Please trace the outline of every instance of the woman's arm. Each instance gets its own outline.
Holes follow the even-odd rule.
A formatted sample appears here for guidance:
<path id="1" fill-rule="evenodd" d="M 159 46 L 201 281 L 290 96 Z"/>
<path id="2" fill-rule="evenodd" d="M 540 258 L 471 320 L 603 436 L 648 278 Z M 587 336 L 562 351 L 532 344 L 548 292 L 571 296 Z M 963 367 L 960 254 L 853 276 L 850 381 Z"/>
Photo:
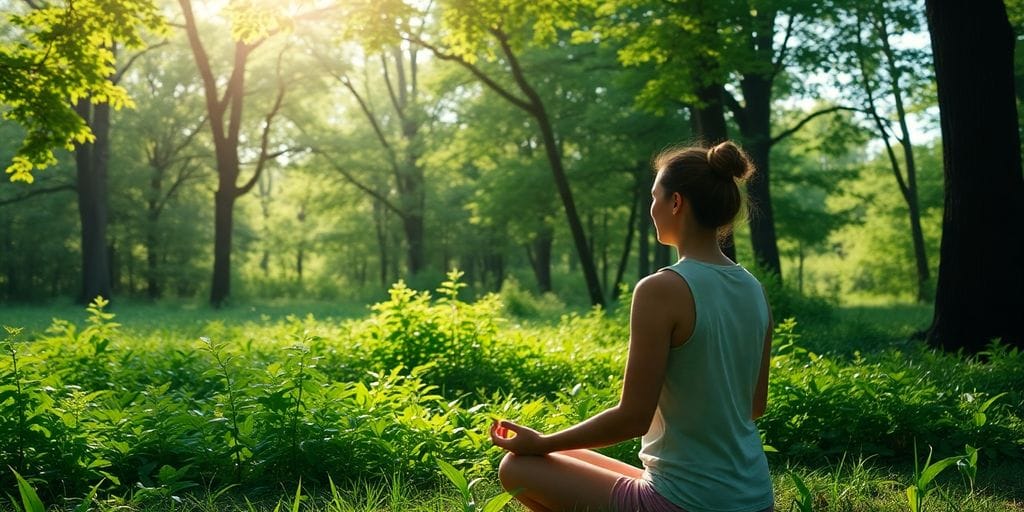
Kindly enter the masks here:
<path id="1" fill-rule="evenodd" d="M 770 305 L 768 308 L 768 325 L 764 340 L 760 371 L 754 394 L 752 408 L 752 419 L 756 420 L 762 416 L 766 409 L 771 353 L 771 349 L 773 329 L 773 320 Z"/>
<path id="2" fill-rule="evenodd" d="M 692 298 L 688 286 L 679 286 L 679 280 L 666 271 L 648 277 L 638 283 L 634 291 L 630 319 L 630 342 L 621 398 L 618 404 L 570 428 L 548 435 L 505 421 L 493 425 L 491 431 L 494 444 L 520 455 L 535 455 L 581 448 L 591 448 L 610 445 L 642 435 L 648 430 L 659 398 L 665 375 L 670 347 L 680 310 L 692 312 L 692 307 L 686 308 L 679 297 L 683 290 L 692 305 Z M 507 438 L 500 434 L 503 427 L 516 433 L 515 437 Z"/>

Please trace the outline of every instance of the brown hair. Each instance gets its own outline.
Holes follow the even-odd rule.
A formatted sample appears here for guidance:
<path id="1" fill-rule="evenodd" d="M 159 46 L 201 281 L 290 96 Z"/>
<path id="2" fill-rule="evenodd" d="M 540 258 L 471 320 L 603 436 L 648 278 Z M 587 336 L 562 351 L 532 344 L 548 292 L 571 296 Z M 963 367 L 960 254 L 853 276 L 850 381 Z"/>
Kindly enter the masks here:
<path id="1" fill-rule="evenodd" d="M 676 191 L 690 201 L 696 222 L 705 227 L 719 229 L 721 235 L 729 232 L 744 203 L 743 189 L 740 185 L 756 171 L 749 157 L 736 143 L 725 141 L 708 148 L 701 145 L 670 148 L 659 154 L 654 161 L 654 172 L 662 172 L 661 183 L 667 197 Z"/>

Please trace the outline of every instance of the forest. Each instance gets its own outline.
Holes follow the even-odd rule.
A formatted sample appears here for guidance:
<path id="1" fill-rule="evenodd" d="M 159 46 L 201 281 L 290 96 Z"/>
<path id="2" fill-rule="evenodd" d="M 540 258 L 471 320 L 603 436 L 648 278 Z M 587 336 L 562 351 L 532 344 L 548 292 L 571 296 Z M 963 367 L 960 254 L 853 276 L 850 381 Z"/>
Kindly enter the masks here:
<path id="1" fill-rule="evenodd" d="M 551 430 L 571 425 L 615 402 L 621 383 L 630 296 L 637 281 L 676 261 L 675 251 L 659 243 L 650 217 L 653 157 L 668 147 L 734 140 L 748 152 L 757 170 L 745 191 L 750 210 L 721 248 L 764 282 L 777 319 L 768 412 L 760 425 L 780 510 L 947 510 L 1024 510 L 1024 324 L 1024 177 L 1020 168 L 1024 74 L 1024 1 L 826 0 L 0 0 L 0 165 L 0 338 L 0 486 L 16 510 L 124 510 L 500 510 L 512 498 L 496 484 L 497 451 L 485 437 L 488 419 L 509 415 Z M 636 464 L 636 443 L 623 443 L 606 453 Z"/>

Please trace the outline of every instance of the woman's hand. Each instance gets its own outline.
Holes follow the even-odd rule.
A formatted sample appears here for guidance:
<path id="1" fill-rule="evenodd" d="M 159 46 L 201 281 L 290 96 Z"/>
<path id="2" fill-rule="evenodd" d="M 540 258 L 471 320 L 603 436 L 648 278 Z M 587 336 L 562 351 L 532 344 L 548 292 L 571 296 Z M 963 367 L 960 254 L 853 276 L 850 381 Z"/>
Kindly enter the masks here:
<path id="1" fill-rule="evenodd" d="M 517 455 L 544 455 L 552 451 L 546 447 L 545 437 L 538 431 L 503 420 L 497 420 L 492 423 L 490 430 L 491 439 L 493 444 Z"/>

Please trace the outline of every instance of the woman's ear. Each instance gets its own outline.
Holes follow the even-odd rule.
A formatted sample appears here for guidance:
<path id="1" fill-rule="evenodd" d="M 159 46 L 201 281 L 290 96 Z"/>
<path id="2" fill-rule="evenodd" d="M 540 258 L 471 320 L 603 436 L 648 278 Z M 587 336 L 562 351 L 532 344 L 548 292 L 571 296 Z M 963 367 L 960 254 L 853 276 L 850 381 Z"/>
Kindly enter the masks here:
<path id="1" fill-rule="evenodd" d="M 673 192 L 672 197 L 672 213 L 675 214 L 681 210 L 683 202 L 683 196 L 677 192 Z"/>

